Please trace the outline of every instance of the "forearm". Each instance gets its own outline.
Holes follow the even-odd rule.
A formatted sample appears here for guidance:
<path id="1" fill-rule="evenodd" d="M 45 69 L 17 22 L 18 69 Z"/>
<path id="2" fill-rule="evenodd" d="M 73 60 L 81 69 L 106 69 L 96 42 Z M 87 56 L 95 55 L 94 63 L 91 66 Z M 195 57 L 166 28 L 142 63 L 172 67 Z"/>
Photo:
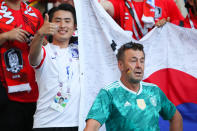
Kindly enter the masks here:
<path id="1" fill-rule="evenodd" d="M 178 121 L 176 122 L 172 123 L 174 124 L 170 124 L 170 131 L 183 131 L 183 125 L 182 121 Z"/>
<path id="2" fill-rule="evenodd" d="M 1 33 L 0 36 L 0 46 L 2 46 L 8 39 L 8 35 L 7 37 L 6 31 L 5 33 Z"/>
<path id="3" fill-rule="evenodd" d="M 173 117 L 170 121 L 170 131 L 183 131 L 183 126 L 182 117 L 180 113 L 176 110 L 175 115 Z"/>
<path id="4" fill-rule="evenodd" d="M 90 120 L 87 120 L 85 129 L 83 130 L 86 131 L 98 131 L 100 127 L 101 126 L 99 122 L 93 119 L 88 119 Z"/>
<path id="5" fill-rule="evenodd" d="M 113 17 L 114 15 L 114 9 L 113 4 L 109 1 L 103 1 L 99 3 L 101 4 L 101 5 L 110 16 Z"/>
<path id="6" fill-rule="evenodd" d="M 33 65 L 38 65 L 42 56 L 41 57 L 42 44 L 44 40 L 44 35 L 39 34 L 41 33 L 36 33 L 33 40 L 32 41 L 30 45 L 29 60 L 30 64 Z"/>
<path id="7" fill-rule="evenodd" d="M 85 126 L 87 127 L 83 130 L 86 131 L 98 131 L 98 129 L 93 127 L 94 126 Z"/>

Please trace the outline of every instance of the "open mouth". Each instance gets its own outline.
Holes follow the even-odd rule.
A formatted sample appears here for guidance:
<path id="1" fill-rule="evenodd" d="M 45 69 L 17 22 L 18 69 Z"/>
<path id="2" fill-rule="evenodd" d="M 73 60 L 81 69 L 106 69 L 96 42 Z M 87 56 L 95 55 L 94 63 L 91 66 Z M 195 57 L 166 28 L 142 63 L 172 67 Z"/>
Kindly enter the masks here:
<path id="1" fill-rule="evenodd" d="M 142 72 L 140 71 L 136 71 L 134 72 L 136 76 L 141 76 L 142 74 Z"/>
<path id="2" fill-rule="evenodd" d="M 65 34 L 69 31 L 63 30 L 58 30 L 58 33 L 63 34 Z"/>

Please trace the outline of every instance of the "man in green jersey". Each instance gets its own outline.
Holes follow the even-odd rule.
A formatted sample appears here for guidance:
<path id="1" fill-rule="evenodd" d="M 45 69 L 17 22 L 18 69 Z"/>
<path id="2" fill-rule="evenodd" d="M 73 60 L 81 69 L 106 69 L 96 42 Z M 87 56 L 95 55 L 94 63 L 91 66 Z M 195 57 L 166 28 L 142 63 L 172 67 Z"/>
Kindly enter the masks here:
<path id="1" fill-rule="evenodd" d="M 121 77 L 119 81 L 117 81 L 102 89 L 101 89 L 92 106 L 88 114 L 86 123 L 86 127 L 83 131 L 98 131 L 101 125 L 106 124 L 107 131 L 159 131 L 159 116 L 161 115 L 165 120 L 169 120 L 170 124 L 170 131 L 183 131 L 182 117 L 174 105 L 167 98 L 160 88 L 153 84 L 149 83 L 141 82 L 144 74 L 144 68 L 145 56 L 142 44 L 131 43 L 127 43 L 120 48 L 117 55 L 118 65 L 121 73 Z"/>

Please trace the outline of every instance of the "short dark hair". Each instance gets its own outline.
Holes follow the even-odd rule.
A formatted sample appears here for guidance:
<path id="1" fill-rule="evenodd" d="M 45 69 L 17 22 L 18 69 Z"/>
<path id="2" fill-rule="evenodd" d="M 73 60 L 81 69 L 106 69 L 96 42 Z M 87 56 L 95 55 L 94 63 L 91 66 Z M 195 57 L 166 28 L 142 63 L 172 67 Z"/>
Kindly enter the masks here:
<path id="1" fill-rule="evenodd" d="M 143 52 L 143 53 L 145 57 L 144 49 L 143 51 L 144 48 L 142 44 L 130 42 L 128 43 L 127 43 L 121 46 L 118 50 L 118 52 L 116 56 L 118 61 L 122 60 L 123 62 L 124 58 L 124 52 L 129 49 L 136 50 L 134 51 L 138 50 Z"/>
<path id="2" fill-rule="evenodd" d="M 49 19 L 50 22 L 52 22 L 52 18 L 53 18 L 55 12 L 60 10 L 67 11 L 71 12 L 74 20 L 74 24 L 77 24 L 76 16 L 76 12 L 74 7 L 72 5 L 68 4 L 61 4 L 57 7 L 54 7 L 48 11 Z"/>

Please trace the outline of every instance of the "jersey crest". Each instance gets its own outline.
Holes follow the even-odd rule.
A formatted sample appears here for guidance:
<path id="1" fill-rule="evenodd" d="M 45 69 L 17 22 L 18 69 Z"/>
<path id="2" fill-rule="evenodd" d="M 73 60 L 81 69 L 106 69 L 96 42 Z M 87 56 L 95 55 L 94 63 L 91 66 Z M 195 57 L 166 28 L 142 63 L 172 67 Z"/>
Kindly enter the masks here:
<path id="1" fill-rule="evenodd" d="M 12 49 L 14 48 L 10 49 L 4 53 L 4 57 L 7 71 L 14 73 L 18 73 L 23 67 L 23 61 L 21 51 L 17 49 Z"/>
<path id="2" fill-rule="evenodd" d="M 137 100 L 137 104 L 140 109 L 143 110 L 146 108 L 146 104 L 144 100 L 145 99 L 137 99 L 136 102 Z"/>

